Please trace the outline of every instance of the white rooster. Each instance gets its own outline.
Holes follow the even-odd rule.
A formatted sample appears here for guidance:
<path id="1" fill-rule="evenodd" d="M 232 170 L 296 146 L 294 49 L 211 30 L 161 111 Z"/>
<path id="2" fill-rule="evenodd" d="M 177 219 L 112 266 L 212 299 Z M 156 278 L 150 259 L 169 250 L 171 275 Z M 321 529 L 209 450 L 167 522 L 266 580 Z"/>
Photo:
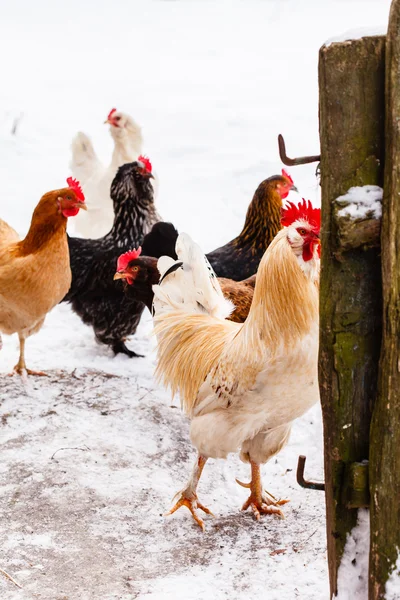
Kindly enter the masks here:
<path id="1" fill-rule="evenodd" d="M 286 500 L 278 500 L 262 489 L 260 466 L 281 450 L 288 440 L 292 422 L 319 400 L 317 368 L 318 342 L 318 315 L 320 211 L 304 200 L 296 206 L 291 203 L 283 210 L 282 223 L 284 227 L 276 236 L 263 256 L 258 270 L 253 300 L 249 314 L 243 325 L 225 319 L 232 307 L 223 298 L 218 282 L 200 250 L 185 233 L 179 236 L 176 249 L 179 260 L 174 264 L 166 256 L 159 259 L 159 271 L 164 274 L 159 285 L 153 286 L 158 359 L 156 374 L 162 382 L 180 395 L 183 406 L 191 419 L 191 440 L 199 452 L 189 483 L 182 491 L 170 515 L 183 505 L 189 508 L 196 522 L 204 529 L 204 524 L 196 509 L 211 513 L 197 499 L 197 487 L 202 470 L 208 458 L 226 458 L 229 453 L 240 451 L 241 460 L 251 464 L 251 482 L 243 485 L 251 490 L 243 509 L 251 508 L 258 520 L 262 512 L 283 516 L 280 506 Z"/>
<path id="2" fill-rule="evenodd" d="M 110 133 L 114 141 L 114 148 L 110 165 L 106 168 L 98 158 L 89 137 L 84 133 L 78 132 L 72 142 L 72 159 L 70 165 L 73 176 L 80 180 L 88 205 L 88 211 L 87 218 L 80 216 L 74 221 L 74 231 L 83 237 L 90 238 L 98 238 L 107 234 L 112 227 L 114 218 L 113 205 L 110 195 L 110 187 L 118 168 L 123 165 L 137 160 L 143 149 L 143 138 L 140 126 L 128 115 L 113 108 L 110 112 L 105 122 L 110 125 Z"/>

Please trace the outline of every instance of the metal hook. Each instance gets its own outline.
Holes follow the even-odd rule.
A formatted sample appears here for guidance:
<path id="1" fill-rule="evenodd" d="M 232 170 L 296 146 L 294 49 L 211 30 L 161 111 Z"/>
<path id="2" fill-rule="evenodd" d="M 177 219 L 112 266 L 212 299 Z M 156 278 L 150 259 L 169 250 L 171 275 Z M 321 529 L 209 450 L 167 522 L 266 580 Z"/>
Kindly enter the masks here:
<path id="1" fill-rule="evenodd" d="M 300 486 L 304 488 L 309 489 L 324 491 L 325 489 L 325 484 L 323 483 L 309 481 L 304 479 L 304 473 L 306 460 L 306 456 L 300 455 L 298 459 L 297 474 L 297 481 Z"/>
<path id="2" fill-rule="evenodd" d="M 308 156 L 300 157 L 292 159 L 287 156 L 285 142 L 283 136 L 279 133 L 278 138 L 279 153 L 281 160 L 285 165 L 290 166 L 294 166 L 306 164 L 320 161 L 320 155 Z"/>

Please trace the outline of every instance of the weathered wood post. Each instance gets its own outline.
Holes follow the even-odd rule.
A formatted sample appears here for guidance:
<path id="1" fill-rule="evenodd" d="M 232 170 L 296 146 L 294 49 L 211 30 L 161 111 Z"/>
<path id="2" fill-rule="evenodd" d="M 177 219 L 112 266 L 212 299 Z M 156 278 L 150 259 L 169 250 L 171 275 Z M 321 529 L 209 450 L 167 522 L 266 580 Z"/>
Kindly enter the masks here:
<path id="1" fill-rule="evenodd" d="M 364 235 L 362 225 L 347 226 L 345 221 L 338 218 L 337 198 L 348 191 L 349 187 L 370 184 L 382 185 L 382 164 L 384 149 L 384 60 L 385 40 L 384 36 L 367 38 L 321 47 L 319 61 L 322 215 L 322 249 L 320 309 L 320 385 L 324 424 L 327 533 L 331 594 L 337 594 L 337 574 L 347 535 L 357 523 L 357 507 L 368 505 L 367 466 L 359 464 L 369 457 L 369 434 L 371 414 L 376 396 L 381 333 L 381 271 L 378 240 Z"/>
<path id="2" fill-rule="evenodd" d="M 400 552 L 400 251 L 399 247 L 400 243 L 400 0 L 393 0 L 391 8 L 386 45 L 386 69 L 385 170 L 381 244 L 382 248 L 383 310 L 383 334 L 379 373 L 379 389 L 372 420 L 370 442 L 371 535 L 369 600 L 385 599 L 385 585 Z"/>

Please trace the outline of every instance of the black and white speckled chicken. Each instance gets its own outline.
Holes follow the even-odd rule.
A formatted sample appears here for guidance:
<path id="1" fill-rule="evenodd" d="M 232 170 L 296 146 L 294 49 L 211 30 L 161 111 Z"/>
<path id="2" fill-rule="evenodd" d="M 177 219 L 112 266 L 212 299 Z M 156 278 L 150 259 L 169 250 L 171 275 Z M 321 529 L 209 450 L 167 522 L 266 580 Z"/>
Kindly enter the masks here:
<path id="1" fill-rule="evenodd" d="M 113 227 L 107 235 L 98 239 L 68 238 L 72 276 L 71 288 L 63 300 L 72 304 L 72 308 L 81 318 L 84 323 L 92 326 L 97 340 L 111 347 L 115 354 L 123 353 L 131 357 L 138 356 L 135 352 L 127 348 L 125 343 L 126 337 L 135 333 L 145 305 L 137 300 L 129 299 L 123 290 L 122 282 L 114 282 L 113 277 L 118 257 L 123 253 L 139 246 L 156 221 L 161 220 L 154 205 L 153 188 L 151 182 L 151 162 L 146 158 L 140 156 L 138 161 L 126 164 L 119 168 L 111 186 L 111 197 L 113 201 L 115 217 Z"/>

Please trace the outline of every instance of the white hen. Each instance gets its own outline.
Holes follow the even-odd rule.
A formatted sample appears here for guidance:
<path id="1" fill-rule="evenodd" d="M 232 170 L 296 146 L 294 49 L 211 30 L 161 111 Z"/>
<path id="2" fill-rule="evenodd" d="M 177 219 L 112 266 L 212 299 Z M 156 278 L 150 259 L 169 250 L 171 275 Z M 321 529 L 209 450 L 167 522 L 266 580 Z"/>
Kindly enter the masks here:
<path id="1" fill-rule="evenodd" d="M 96 238 L 101 237 L 109 232 L 112 226 L 114 218 L 113 205 L 110 195 L 110 187 L 118 168 L 124 164 L 135 161 L 142 154 L 143 140 L 141 128 L 130 116 L 113 108 L 104 122 L 110 124 L 110 133 L 114 141 L 114 149 L 110 165 L 106 168 L 98 158 L 90 138 L 82 132 L 78 132 L 72 142 L 72 159 L 70 165 L 73 176 L 79 180 L 83 189 L 88 206 L 87 216 L 80 215 L 74 222 L 74 232 L 86 238 Z"/>

